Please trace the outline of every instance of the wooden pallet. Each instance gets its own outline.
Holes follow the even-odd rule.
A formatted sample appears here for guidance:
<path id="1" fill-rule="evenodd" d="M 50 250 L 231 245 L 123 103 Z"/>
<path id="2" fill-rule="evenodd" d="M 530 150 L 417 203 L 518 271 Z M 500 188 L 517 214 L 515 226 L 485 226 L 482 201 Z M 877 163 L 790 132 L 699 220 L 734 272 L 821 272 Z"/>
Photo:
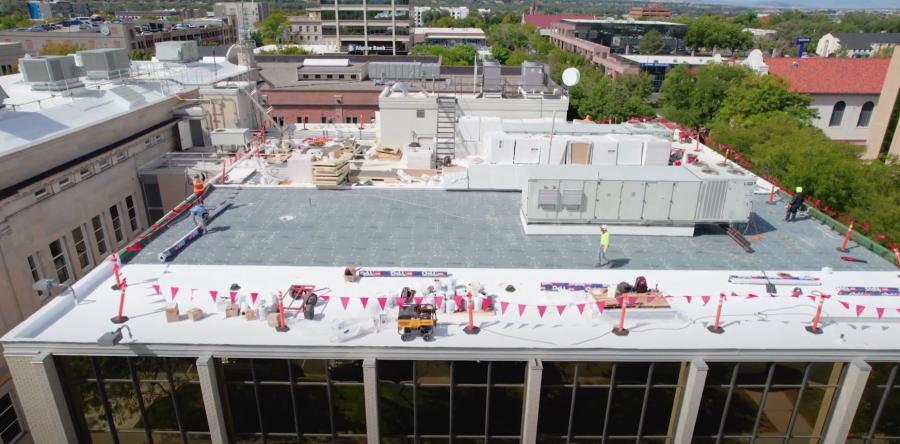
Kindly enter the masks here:
<path id="1" fill-rule="evenodd" d="M 312 166 L 313 174 L 313 184 L 317 186 L 337 186 L 346 182 L 350 171 L 350 165 L 348 161 L 344 160 L 326 160 L 322 161 L 313 162 Z"/>

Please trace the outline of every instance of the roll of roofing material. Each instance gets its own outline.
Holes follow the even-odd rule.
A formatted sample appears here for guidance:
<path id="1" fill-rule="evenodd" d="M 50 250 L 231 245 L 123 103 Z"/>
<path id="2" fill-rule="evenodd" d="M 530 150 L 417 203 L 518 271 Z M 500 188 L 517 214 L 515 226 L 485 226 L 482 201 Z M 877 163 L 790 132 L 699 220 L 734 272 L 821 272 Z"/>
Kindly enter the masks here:
<path id="1" fill-rule="evenodd" d="M 174 243 L 159 253 L 157 257 L 162 263 L 170 260 L 179 252 L 188 246 L 192 242 L 203 235 L 201 228 L 197 226 L 180 238 Z M 209 215 L 207 222 L 211 221 L 231 205 L 231 200 L 229 199 L 218 204 L 216 207 L 209 211 Z"/>

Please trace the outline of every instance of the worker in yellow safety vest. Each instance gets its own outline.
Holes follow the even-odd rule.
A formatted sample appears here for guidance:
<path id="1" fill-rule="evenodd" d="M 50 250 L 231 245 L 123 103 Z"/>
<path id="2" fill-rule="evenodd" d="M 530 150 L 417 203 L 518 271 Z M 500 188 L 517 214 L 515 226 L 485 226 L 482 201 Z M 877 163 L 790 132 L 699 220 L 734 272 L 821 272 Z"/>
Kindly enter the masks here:
<path id="1" fill-rule="evenodd" d="M 606 225 L 604 223 L 601 227 L 600 245 L 599 248 L 598 262 L 597 266 L 603 266 L 609 263 L 606 254 L 609 246 L 610 238 L 610 234 Z"/>

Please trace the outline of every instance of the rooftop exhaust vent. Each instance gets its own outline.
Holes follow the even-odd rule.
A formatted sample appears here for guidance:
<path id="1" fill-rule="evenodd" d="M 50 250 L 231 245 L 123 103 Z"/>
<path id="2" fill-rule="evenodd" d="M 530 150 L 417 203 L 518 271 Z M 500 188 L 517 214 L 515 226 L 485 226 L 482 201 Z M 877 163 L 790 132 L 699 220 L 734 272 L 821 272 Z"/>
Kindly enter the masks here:
<path id="1" fill-rule="evenodd" d="M 130 62 L 127 49 L 115 48 L 109 48 L 107 49 L 98 49 L 82 51 L 78 53 L 81 59 L 83 69 L 87 78 L 91 80 L 109 80 L 122 78 L 129 74 L 130 66 Z"/>
<path id="2" fill-rule="evenodd" d="M 500 64 L 495 61 L 485 61 L 483 65 L 483 85 L 482 89 L 484 93 L 498 93 L 502 92 L 502 85 L 501 68 Z"/>
<path id="3" fill-rule="evenodd" d="M 156 43 L 156 58 L 161 62 L 188 63 L 195 62 L 201 59 L 196 41 L 168 41 Z"/>
<path id="4" fill-rule="evenodd" d="M 32 90 L 55 91 L 63 91 L 84 85 L 78 78 L 81 73 L 73 56 L 49 56 L 45 57 L 19 58 L 19 65 L 25 81 L 32 84 Z"/>

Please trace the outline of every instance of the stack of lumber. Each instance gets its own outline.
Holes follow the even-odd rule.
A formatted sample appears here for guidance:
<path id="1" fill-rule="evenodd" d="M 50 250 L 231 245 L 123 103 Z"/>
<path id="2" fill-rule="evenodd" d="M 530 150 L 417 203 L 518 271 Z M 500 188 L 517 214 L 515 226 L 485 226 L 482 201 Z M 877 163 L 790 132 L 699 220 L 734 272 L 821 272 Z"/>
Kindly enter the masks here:
<path id="1" fill-rule="evenodd" d="M 639 308 L 670 308 L 670 306 L 662 293 L 657 290 L 651 290 L 646 293 L 626 293 L 618 296 L 623 297 L 633 298 L 634 304 L 632 307 Z M 595 301 L 602 301 L 606 309 L 613 308 L 621 308 L 620 300 L 612 296 L 607 288 L 601 289 L 591 289 L 590 293 Z"/>
<path id="2" fill-rule="evenodd" d="M 312 163 L 313 177 L 313 182 L 317 187 L 322 186 L 338 186 L 346 182 L 350 169 L 350 163 L 346 160 L 342 159 L 340 160 L 325 160 L 317 161 Z"/>
<path id="3" fill-rule="evenodd" d="M 401 160 L 402 156 L 401 150 L 396 148 L 378 148 L 374 157 L 375 159 L 382 160 L 389 160 L 396 161 Z"/>

